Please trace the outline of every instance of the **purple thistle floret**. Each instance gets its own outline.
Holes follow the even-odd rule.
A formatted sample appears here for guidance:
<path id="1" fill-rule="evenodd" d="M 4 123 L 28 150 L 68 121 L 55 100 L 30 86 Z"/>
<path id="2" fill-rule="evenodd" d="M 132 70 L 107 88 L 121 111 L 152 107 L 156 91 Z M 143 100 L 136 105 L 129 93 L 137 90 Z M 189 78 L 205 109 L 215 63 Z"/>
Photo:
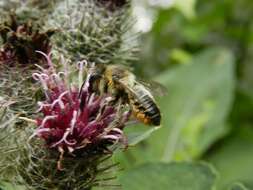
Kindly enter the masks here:
<path id="1" fill-rule="evenodd" d="M 33 74 L 33 78 L 41 83 L 45 93 L 46 100 L 38 103 L 39 107 L 38 111 L 43 116 L 36 119 L 38 127 L 31 138 L 36 136 L 44 140 L 47 146 L 51 149 L 56 149 L 62 153 L 68 153 L 75 154 L 76 151 L 84 151 L 92 147 L 102 146 L 103 147 L 107 147 L 121 142 L 126 145 L 126 139 L 122 130 L 129 119 L 130 113 L 129 109 L 126 108 L 126 105 L 116 104 L 110 104 L 110 101 L 113 97 L 108 94 L 99 95 L 98 93 L 89 91 L 90 84 L 89 79 L 96 68 L 94 64 L 90 66 L 84 61 L 78 63 L 79 85 L 76 85 L 71 82 L 67 82 L 70 77 L 65 63 L 65 71 L 57 73 L 52 63 L 49 55 L 39 52 L 45 56 L 49 65 L 49 69 L 41 69 L 41 72 Z M 86 71 L 86 80 L 81 80 L 82 76 Z"/>

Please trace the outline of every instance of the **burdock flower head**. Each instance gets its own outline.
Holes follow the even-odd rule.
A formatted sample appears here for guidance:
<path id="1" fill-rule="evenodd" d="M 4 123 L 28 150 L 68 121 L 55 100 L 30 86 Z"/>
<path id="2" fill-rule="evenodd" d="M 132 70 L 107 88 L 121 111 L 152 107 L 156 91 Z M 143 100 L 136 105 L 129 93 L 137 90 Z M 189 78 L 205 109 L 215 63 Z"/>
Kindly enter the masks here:
<path id="1" fill-rule="evenodd" d="M 111 10 L 122 7 L 128 3 L 128 1 L 126 0 L 97 0 L 99 4 L 100 3 L 102 5 L 104 5 L 111 9 Z"/>
<path id="2" fill-rule="evenodd" d="M 40 26 L 31 21 L 24 22 L 24 23 L 19 20 L 15 14 L 10 14 L 8 19 L 4 22 L 0 24 L 0 38 L 2 41 L 2 45 L 0 51 L 0 64 L 2 63 L 13 66 L 16 61 L 20 64 L 26 64 L 37 63 L 42 60 L 42 56 L 34 52 L 37 50 L 49 53 L 51 47 L 50 42 L 50 38 L 55 32 L 55 30 L 40 31 L 42 30 Z"/>
<path id="3" fill-rule="evenodd" d="M 41 83 L 45 94 L 45 100 L 38 103 L 39 107 L 38 111 L 42 116 L 36 119 L 38 127 L 32 138 L 36 136 L 43 139 L 49 149 L 54 149 L 60 152 L 60 161 L 62 160 L 65 154 L 79 156 L 86 154 L 105 154 L 110 152 L 110 147 L 115 144 L 122 143 L 126 146 L 126 139 L 122 131 L 129 118 L 130 112 L 126 105 L 119 104 L 111 104 L 112 96 L 108 94 L 100 94 L 97 92 L 91 91 L 89 87 L 93 85 L 90 79 L 96 68 L 95 64 L 89 64 L 85 61 L 78 63 L 78 78 L 74 73 L 70 73 L 65 63 L 65 70 L 57 73 L 50 59 L 50 55 L 39 52 L 45 56 L 49 65 L 49 70 L 42 69 L 41 72 L 33 74 L 33 78 Z M 60 170 L 62 165 L 57 165 Z M 85 72 L 85 80 L 82 79 Z M 76 79 L 79 83 L 73 83 Z"/>

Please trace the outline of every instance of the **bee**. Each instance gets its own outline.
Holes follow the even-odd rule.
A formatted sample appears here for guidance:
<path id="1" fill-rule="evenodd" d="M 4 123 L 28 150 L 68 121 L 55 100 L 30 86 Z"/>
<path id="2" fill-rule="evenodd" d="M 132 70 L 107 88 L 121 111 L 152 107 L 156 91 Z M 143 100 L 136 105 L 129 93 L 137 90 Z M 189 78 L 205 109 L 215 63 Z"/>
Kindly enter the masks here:
<path id="1" fill-rule="evenodd" d="M 98 65 L 95 71 L 90 79 L 91 89 L 93 91 L 99 91 L 99 93 L 110 93 L 115 98 L 111 101 L 115 103 L 120 100 L 124 104 L 129 104 L 133 116 L 138 120 L 147 125 L 159 126 L 161 122 L 161 114 L 159 109 L 151 92 L 150 88 L 156 89 L 156 92 L 159 92 L 160 96 L 164 94 L 165 90 L 161 85 L 154 83 L 145 83 L 139 80 L 137 80 L 135 75 L 126 66 L 120 65 Z"/>

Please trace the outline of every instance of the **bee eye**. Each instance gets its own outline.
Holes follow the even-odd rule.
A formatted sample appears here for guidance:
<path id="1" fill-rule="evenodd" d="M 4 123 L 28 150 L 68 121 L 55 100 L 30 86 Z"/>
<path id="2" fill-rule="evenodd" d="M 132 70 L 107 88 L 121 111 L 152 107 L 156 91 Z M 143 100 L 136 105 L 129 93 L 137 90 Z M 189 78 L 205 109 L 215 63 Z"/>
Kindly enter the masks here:
<path id="1" fill-rule="evenodd" d="M 93 74 L 92 76 L 91 74 L 91 79 L 96 80 L 101 78 L 101 75 L 97 74 Z"/>

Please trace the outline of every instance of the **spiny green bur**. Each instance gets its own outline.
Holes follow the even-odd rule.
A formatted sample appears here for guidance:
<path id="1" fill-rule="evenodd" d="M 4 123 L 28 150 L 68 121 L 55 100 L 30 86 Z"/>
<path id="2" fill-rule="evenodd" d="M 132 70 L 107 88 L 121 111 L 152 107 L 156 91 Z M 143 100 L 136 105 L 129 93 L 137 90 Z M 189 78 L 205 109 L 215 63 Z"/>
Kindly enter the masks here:
<path id="1" fill-rule="evenodd" d="M 48 21 L 48 27 L 56 27 L 62 31 L 62 32 L 54 36 L 53 41 L 57 52 L 62 53 L 70 59 L 79 61 L 84 59 L 91 62 L 109 64 L 130 64 L 137 59 L 135 58 L 137 49 L 136 45 L 136 35 L 131 30 L 131 28 L 133 21 L 130 15 L 129 5 L 127 4 L 122 7 L 117 7 L 111 10 L 102 3 L 92 0 L 81 1 L 77 0 L 73 0 L 69 1 L 65 1 L 58 4 L 58 6 L 52 14 Z"/>

